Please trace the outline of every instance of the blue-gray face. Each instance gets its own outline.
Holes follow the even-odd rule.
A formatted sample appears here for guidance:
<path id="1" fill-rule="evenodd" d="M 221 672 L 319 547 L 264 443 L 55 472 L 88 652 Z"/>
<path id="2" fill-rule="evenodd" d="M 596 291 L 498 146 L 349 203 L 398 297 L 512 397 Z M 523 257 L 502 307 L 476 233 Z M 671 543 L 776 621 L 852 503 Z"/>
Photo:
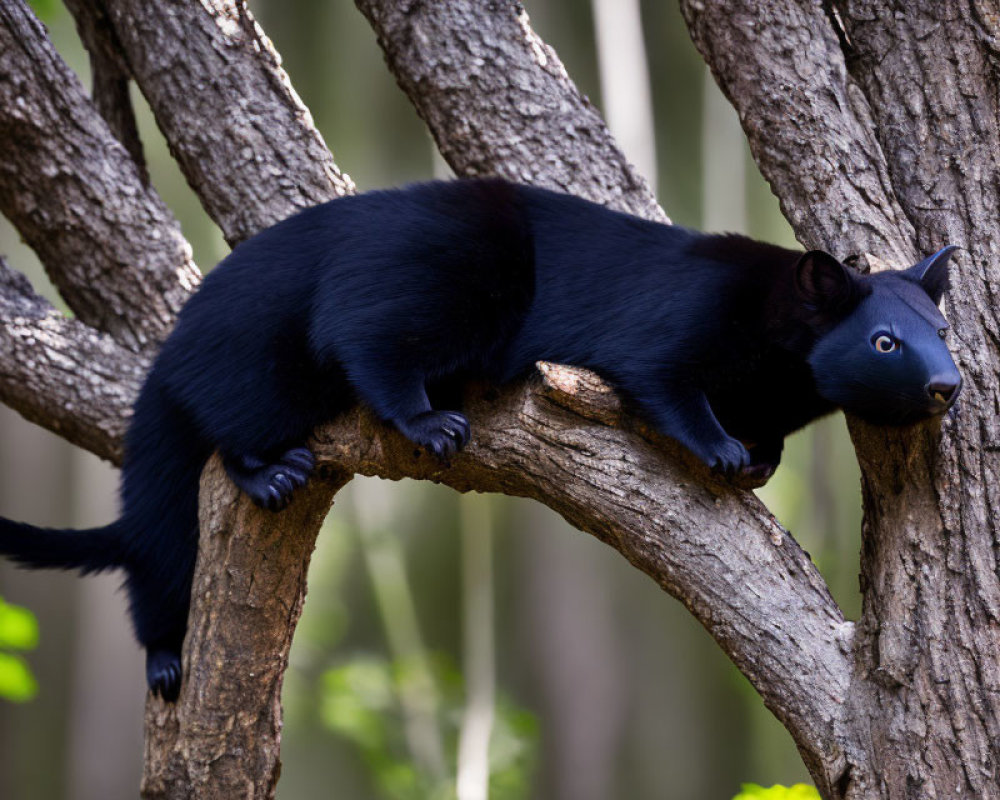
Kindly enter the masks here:
<path id="1" fill-rule="evenodd" d="M 825 398 L 869 421 L 881 424 L 908 424 L 947 410 L 958 396 L 963 381 L 946 345 L 947 322 L 923 285 L 902 275 L 914 272 L 915 267 L 905 273 L 883 273 L 860 279 L 871 290 L 840 323 L 818 341 L 809 358 L 819 393 Z"/>

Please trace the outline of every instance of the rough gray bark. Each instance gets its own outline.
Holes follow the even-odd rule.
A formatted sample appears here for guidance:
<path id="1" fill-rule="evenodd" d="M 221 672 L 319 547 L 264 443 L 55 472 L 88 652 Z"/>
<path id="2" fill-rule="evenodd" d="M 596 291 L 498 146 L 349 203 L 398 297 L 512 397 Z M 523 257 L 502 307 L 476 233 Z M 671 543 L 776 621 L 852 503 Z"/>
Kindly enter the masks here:
<path id="1" fill-rule="evenodd" d="M 187 180 L 231 245 L 301 209 L 354 191 L 352 179 L 340 172 L 307 110 L 294 91 L 274 49 L 242 2 L 177 2 L 151 3 L 140 0 L 88 0 L 102 5 L 112 23 L 127 62 Z"/>
<path id="2" fill-rule="evenodd" d="M 29 419 L 116 464 L 121 464 L 123 436 L 131 413 L 131 407 L 149 365 L 148 360 L 79 321 L 66 318 L 33 291 L 27 279 L 9 267 L 4 259 L 0 259 L 0 400 Z"/>
<path id="3" fill-rule="evenodd" d="M 498 175 L 575 194 L 648 218 L 669 221 L 651 194 L 647 182 L 624 157 L 596 109 L 571 81 L 556 53 L 532 31 L 525 10 L 514 2 L 485 8 L 482 2 L 419 3 L 388 0 L 355 0 L 377 33 L 389 67 L 433 134 L 441 154 L 458 175 Z"/>
<path id="4" fill-rule="evenodd" d="M 305 598 L 307 570 L 317 532 L 330 507 L 334 493 L 351 478 L 349 474 L 311 481 L 285 513 L 275 515 L 257 508 L 228 481 L 217 455 L 203 473 L 200 503 L 201 542 L 192 593 L 203 613 L 193 613 L 185 644 L 184 665 L 187 687 L 176 705 L 167 705 L 150 695 L 147 699 L 147 728 L 142 797 L 151 800 L 185 797 L 215 798 L 272 797 L 280 773 L 281 689 L 292 637 Z"/>
<path id="5" fill-rule="evenodd" d="M 77 30 L 89 55 L 92 77 L 91 100 L 116 137 L 125 147 L 136 166 L 144 183 L 148 185 L 149 177 L 142 144 L 139 135 L 130 92 L 131 74 L 123 56 L 122 49 L 105 10 L 98 0 L 66 0 L 77 22 Z"/>
<path id="6" fill-rule="evenodd" d="M 902 13 L 873 2 L 830 5 L 804 0 L 683 0 L 692 35 L 738 109 L 755 153 L 804 243 L 900 262 L 948 238 L 967 247 L 949 309 L 968 386 L 961 415 L 940 433 L 932 423 L 903 433 L 852 426 L 865 475 L 864 616 L 857 626 L 845 621 L 810 560 L 752 496 L 714 482 L 683 454 L 624 417 L 608 388 L 585 372 L 543 364 L 543 383 L 469 395 L 474 442 L 445 469 L 357 409 L 316 434 L 314 445 L 330 481 L 317 481 L 287 513 L 270 515 L 251 508 L 213 467 L 203 476 L 203 540 L 185 655 L 185 685 L 176 708 L 148 702 L 145 797 L 272 796 L 277 773 L 280 678 L 302 597 L 311 541 L 336 489 L 354 473 L 436 480 L 454 487 L 532 496 L 614 547 L 692 609 L 790 731 L 824 797 L 997 797 L 997 622 L 1000 603 L 995 556 L 996 418 L 996 384 L 995 253 L 996 10 L 990 5 L 915 4 Z M 176 157 L 208 211 L 234 242 L 301 207 L 350 190 L 290 87 L 273 51 L 240 2 L 73 0 L 77 15 L 100 14 L 129 71 L 148 100 Z M 657 219 L 662 212 L 517 5 L 448 0 L 430 4 L 358 0 L 377 31 L 391 67 L 459 174 L 497 173 L 565 189 Z M 0 146 L 12 154 L 0 168 L 0 203 L 23 233 L 46 220 L 85 226 L 103 269 L 67 285 L 135 280 L 132 262 L 112 249 L 133 236 L 157 240 L 173 229 L 135 167 L 65 69 L 22 4 L 13 0 L 0 8 L 0 122 Z M 146 362 L 129 350 L 155 340 L 169 324 L 174 305 L 140 336 L 95 309 L 93 319 L 66 320 L 37 300 L 14 272 L 0 269 L 0 395 L 29 417 L 116 461 L 124 421 Z M 176 247 L 156 263 L 165 295 L 181 298 L 191 289 L 189 259 Z M 78 155 L 99 160 L 107 182 L 98 193 L 75 189 L 73 176 L 88 173 Z M 55 275 L 72 274 L 75 251 L 50 252 L 37 232 L 32 240 Z M 142 331 L 142 305 L 129 293 L 120 305 Z M 16 149 L 21 142 L 48 138 L 45 159 Z M 16 109 L 21 100 L 38 110 L 27 118 Z M 68 180 L 51 181 L 52 162 Z M 142 230 L 127 211 L 147 215 Z"/>
<path id="7" fill-rule="evenodd" d="M 140 171 L 93 106 L 74 73 L 56 53 L 39 22 L 21 1 L 0 3 L 0 208 L 38 255 L 60 294 L 82 322 L 108 333 L 133 350 L 154 345 L 166 335 L 179 309 L 200 278 L 177 222 L 158 196 L 145 185 Z"/>
<path id="8" fill-rule="evenodd" d="M 961 245 L 946 306 L 952 349 L 966 381 L 959 413 L 939 431 L 933 423 L 900 433 L 851 422 L 862 468 L 865 515 L 861 566 L 864 607 L 858 626 L 848 704 L 836 726 L 847 769 L 826 791 L 830 797 L 1000 797 L 1000 664 L 1000 583 L 997 558 L 998 411 L 998 318 L 994 295 L 998 277 L 998 155 L 997 38 L 1000 9 L 995 3 L 871 2 L 706 2 L 681 2 L 695 41 L 739 111 L 757 159 L 803 242 L 903 260 L 950 243 Z"/>

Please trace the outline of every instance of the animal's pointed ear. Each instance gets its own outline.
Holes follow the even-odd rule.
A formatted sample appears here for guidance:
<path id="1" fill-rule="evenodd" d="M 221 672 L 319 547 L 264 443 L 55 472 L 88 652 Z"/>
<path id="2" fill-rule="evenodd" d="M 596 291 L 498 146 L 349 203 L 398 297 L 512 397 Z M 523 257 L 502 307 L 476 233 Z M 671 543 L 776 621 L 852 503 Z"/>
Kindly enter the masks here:
<path id="1" fill-rule="evenodd" d="M 820 250 L 811 250 L 801 256 L 795 267 L 795 283 L 797 291 L 805 303 L 816 310 L 833 311 L 849 303 L 855 295 L 855 282 L 852 274 L 847 267 L 830 254 Z"/>
<path id="2" fill-rule="evenodd" d="M 952 245 L 948 245 L 922 261 L 905 270 L 903 274 L 908 278 L 920 284 L 935 304 L 939 304 L 943 295 L 948 289 L 950 285 L 949 272 L 949 265 L 951 254 L 959 247 Z"/>

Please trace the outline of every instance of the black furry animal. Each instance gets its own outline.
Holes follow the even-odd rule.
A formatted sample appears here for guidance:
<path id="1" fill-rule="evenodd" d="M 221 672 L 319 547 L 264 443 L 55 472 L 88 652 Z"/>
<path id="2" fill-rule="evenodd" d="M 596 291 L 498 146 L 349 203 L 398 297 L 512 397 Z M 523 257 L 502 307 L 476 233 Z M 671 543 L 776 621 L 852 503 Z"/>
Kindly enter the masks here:
<path id="1" fill-rule="evenodd" d="M 796 252 L 733 235 L 716 236 L 642 220 L 574 197 L 494 179 L 431 183 L 338 199 L 297 214 L 241 244 L 212 272 L 181 312 L 140 393 L 127 437 L 122 477 L 122 516 L 106 527 L 82 531 L 42 529 L 5 520 L 0 523 L 0 552 L 27 566 L 124 571 L 136 636 L 146 649 L 149 688 L 169 700 L 176 698 L 196 547 L 198 476 L 211 451 L 219 450 L 231 479 L 259 505 L 278 512 L 307 480 L 314 464 L 306 443 L 312 429 L 360 400 L 416 444 L 445 459 L 467 444 L 471 429 L 461 412 L 432 407 L 427 392 L 442 382 L 475 376 L 503 383 L 529 373 L 537 359 L 589 367 L 614 385 L 656 429 L 680 442 L 711 467 L 731 476 L 743 471 L 765 478 L 774 472 L 787 434 L 839 406 L 878 423 L 905 424 L 946 410 L 962 382 L 942 338 L 948 326 L 937 307 L 947 284 L 948 247 L 905 271 L 862 276 L 822 251 Z"/>

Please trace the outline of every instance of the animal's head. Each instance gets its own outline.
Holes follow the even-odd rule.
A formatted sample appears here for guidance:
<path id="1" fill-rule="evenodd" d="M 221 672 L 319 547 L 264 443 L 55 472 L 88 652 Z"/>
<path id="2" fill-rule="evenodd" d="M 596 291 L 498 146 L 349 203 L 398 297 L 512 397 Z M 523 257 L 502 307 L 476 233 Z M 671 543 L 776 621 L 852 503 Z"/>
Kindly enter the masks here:
<path id="1" fill-rule="evenodd" d="M 796 265 L 796 287 L 802 299 L 813 314 L 821 333 L 808 358 L 819 393 L 822 397 L 869 421 L 882 424 L 907 424 L 946 411 L 958 396 L 963 381 L 946 345 L 945 337 L 949 326 L 937 306 L 949 285 L 948 262 L 955 247 L 948 246 L 908 269 L 888 271 L 864 277 L 821 250 L 805 253 Z"/>

